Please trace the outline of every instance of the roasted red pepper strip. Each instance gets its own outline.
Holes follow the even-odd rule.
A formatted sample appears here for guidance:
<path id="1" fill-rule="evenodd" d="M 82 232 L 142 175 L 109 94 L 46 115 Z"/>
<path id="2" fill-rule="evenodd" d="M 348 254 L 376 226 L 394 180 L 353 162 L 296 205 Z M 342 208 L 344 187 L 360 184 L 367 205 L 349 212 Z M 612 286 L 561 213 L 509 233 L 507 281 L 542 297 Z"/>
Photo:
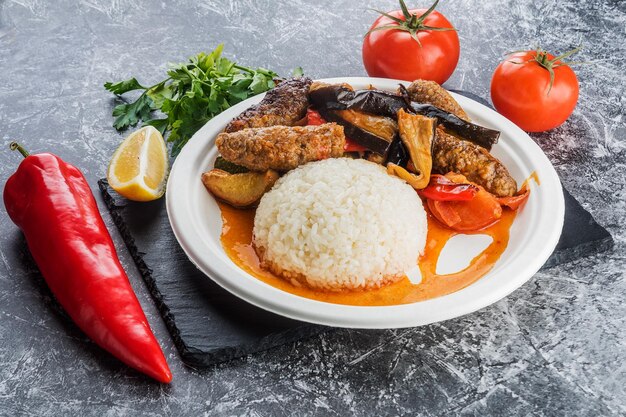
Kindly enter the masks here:
<path id="1" fill-rule="evenodd" d="M 427 199 L 428 207 L 434 217 L 447 227 L 454 230 L 462 232 L 479 230 L 499 220 L 502 215 L 502 208 L 494 196 L 481 187 L 473 184 L 469 184 L 477 188 L 475 194 L 471 199 L 465 200 L 439 200 Z M 435 181 L 443 182 L 450 181 L 454 184 L 468 185 L 469 183 L 463 175 L 452 173 L 448 173 L 442 178 L 435 178 Z"/>
<path id="2" fill-rule="evenodd" d="M 30 251 L 52 293 L 73 320 L 92 340 L 126 364 L 163 383 L 171 382 L 172 376 L 162 351 L 151 330 L 126 274 L 118 259 L 112 240 L 100 215 L 89 185 L 80 171 L 53 154 L 45 153 L 30 155 L 13 142 L 10 149 L 18 149 L 25 157 L 16 172 L 8 179 L 4 191 L 4 204 L 11 219 L 23 231 Z"/>
<path id="3" fill-rule="evenodd" d="M 327 123 L 318 112 L 310 108 L 307 111 L 307 125 L 319 125 Z M 344 148 L 344 152 L 363 152 L 368 149 L 356 143 L 346 137 L 346 140 Z"/>
<path id="4" fill-rule="evenodd" d="M 462 232 L 479 230 L 492 224 L 500 219 L 502 215 L 502 207 L 507 207 L 512 210 L 517 210 L 528 198 L 530 192 L 527 179 L 516 196 L 498 198 L 481 187 L 474 184 L 469 183 L 476 187 L 477 191 L 471 200 L 440 200 L 428 198 L 427 203 L 429 210 L 437 220 L 448 228 Z M 454 184 L 468 185 L 468 179 L 462 175 L 450 172 L 442 178 L 435 178 L 435 181 L 444 183 L 448 180 Z"/>
<path id="5" fill-rule="evenodd" d="M 320 125 L 328 122 L 321 117 L 320 113 L 308 107 L 307 112 L 307 125 Z"/>
<path id="6" fill-rule="evenodd" d="M 444 175 L 432 174 L 428 186 L 417 192 L 421 197 L 437 201 L 468 201 L 474 198 L 479 189 L 477 186 L 467 183 L 456 183 L 443 176 Z"/>

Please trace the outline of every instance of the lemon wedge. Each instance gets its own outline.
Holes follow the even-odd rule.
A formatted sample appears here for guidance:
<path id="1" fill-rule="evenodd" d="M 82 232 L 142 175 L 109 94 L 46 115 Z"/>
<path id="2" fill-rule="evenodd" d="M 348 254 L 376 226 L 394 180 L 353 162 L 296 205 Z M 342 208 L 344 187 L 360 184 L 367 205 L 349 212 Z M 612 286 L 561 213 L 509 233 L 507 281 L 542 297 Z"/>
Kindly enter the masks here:
<path id="1" fill-rule="evenodd" d="M 163 137 L 157 129 L 151 126 L 146 126 L 132 133 L 123 141 L 114 154 L 108 168 L 107 177 L 109 184 L 116 192 L 130 200 L 137 201 L 151 201 L 159 198 L 164 194 L 168 170 L 168 153 Z"/>

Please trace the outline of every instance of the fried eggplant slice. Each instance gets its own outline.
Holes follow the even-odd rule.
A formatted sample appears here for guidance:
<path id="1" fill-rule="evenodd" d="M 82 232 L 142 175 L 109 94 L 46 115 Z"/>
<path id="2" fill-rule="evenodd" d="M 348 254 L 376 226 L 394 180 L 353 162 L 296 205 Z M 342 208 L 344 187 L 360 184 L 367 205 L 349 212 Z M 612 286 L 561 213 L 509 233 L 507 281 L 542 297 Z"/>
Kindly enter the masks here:
<path id="1" fill-rule="evenodd" d="M 324 108 L 318 108 L 319 113 L 325 120 L 336 123 L 344 127 L 345 134 L 354 142 L 381 156 L 385 156 L 393 140 L 397 135 L 397 124 L 393 119 L 380 116 L 371 115 L 353 110 L 331 110 Z"/>
<path id="2" fill-rule="evenodd" d="M 406 89 L 411 101 L 430 104 L 435 106 L 445 111 L 453 114 L 466 121 L 470 121 L 468 116 L 451 94 L 437 83 L 433 81 L 423 80 L 414 80 Z"/>
<path id="3" fill-rule="evenodd" d="M 308 94 L 309 88 L 312 82 L 310 78 L 300 77 L 283 81 L 274 88 L 268 91 L 260 103 L 251 107 L 230 122 L 225 128 L 224 132 L 235 132 L 247 128 L 254 128 L 274 126 L 278 125 L 291 126 L 296 125 L 299 121 L 305 117 L 308 104 Z"/>
<path id="4" fill-rule="evenodd" d="M 356 143 L 384 158 L 388 151 L 392 142 L 397 138 L 397 124 L 393 118 L 382 116 L 378 114 L 369 114 L 358 110 L 350 109 L 343 105 L 343 94 L 349 94 L 348 100 L 354 93 L 352 87 L 348 84 L 329 84 L 315 81 L 310 87 L 309 94 L 311 101 L 316 105 L 316 109 L 325 120 L 343 125 L 346 136 Z"/>
<path id="5" fill-rule="evenodd" d="M 398 132 L 398 126 L 395 120 L 391 118 L 373 115 L 353 110 L 339 110 L 334 112 L 336 114 L 344 120 L 359 128 L 377 136 L 390 143 L 397 134 Z"/>
<path id="6" fill-rule="evenodd" d="M 220 133 L 216 140 L 216 145 L 220 153 L 226 160 L 254 171 L 264 172 L 270 169 L 278 171 L 288 171 L 308 162 L 342 156 L 345 144 L 345 137 L 343 127 L 334 123 L 327 123 L 322 125 L 308 126 L 276 126 L 260 128 L 250 128 L 230 133 Z"/>
<path id="7" fill-rule="evenodd" d="M 279 177 L 277 172 L 270 170 L 263 172 L 251 172 L 232 174 L 219 169 L 213 169 L 202 174 L 202 181 L 207 190 L 217 198 L 235 207 L 242 208 L 249 207 L 257 204 L 263 195 L 270 190 Z"/>
<path id="8" fill-rule="evenodd" d="M 389 172 L 403 179 L 416 190 L 424 189 L 429 184 L 432 165 L 432 160 L 431 149 L 435 133 L 436 123 L 436 119 L 408 113 L 402 109 L 398 113 L 398 121 L 400 137 L 410 156 L 410 159 L 416 171 L 415 174 L 409 172 L 404 168 L 393 163 L 388 163 L 387 168 Z"/>
<path id="9" fill-rule="evenodd" d="M 410 101 L 401 95 L 379 90 L 353 90 L 343 85 L 334 85 L 315 83 L 308 94 L 312 103 L 322 113 L 322 109 L 335 110 L 342 110 L 351 109 L 380 116 L 396 118 L 397 112 L 401 109 L 428 117 L 436 118 L 439 124 L 449 133 L 463 139 L 469 140 L 489 150 L 498 139 L 501 132 L 474 124 L 436 106 L 432 104 Z M 350 131 L 346 133 L 351 137 Z"/>
<path id="10" fill-rule="evenodd" d="M 394 140 L 390 146 L 389 151 L 388 149 L 387 157 L 385 161 L 385 165 L 391 163 L 402 167 L 406 167 L 410 159 L 410 156 L 406 147 L 398 135 Z"/>

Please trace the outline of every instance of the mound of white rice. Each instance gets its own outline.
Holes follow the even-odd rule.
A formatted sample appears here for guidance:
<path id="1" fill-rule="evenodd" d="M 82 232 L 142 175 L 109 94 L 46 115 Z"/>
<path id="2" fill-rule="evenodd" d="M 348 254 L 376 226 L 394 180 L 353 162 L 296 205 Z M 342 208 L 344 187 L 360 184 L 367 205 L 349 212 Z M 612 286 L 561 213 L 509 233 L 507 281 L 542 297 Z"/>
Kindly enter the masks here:
<path id="1" fill-rule="evenodd" d="M 363 160 L 340 158 L 309 163 L 287 173 L 261 200 L 254 219 L 254 244 L 265 268 L 297 284 L 303 282 L 315 288 L 334 291 L 375 288 L 398 280 L 408 271 L 416 266 L 417 260 L 425 245 L 427 230 L 427 220 L 421 201 L 414 190 L 401 179 L 388 175 L 382 166 Z"/>

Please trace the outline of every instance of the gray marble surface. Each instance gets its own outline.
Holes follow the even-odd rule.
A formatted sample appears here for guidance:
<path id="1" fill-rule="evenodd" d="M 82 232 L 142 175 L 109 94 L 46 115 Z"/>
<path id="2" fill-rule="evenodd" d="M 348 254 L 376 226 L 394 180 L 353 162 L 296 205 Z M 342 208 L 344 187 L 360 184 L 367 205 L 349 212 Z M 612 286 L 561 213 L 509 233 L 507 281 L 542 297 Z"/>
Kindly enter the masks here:
<path id="1" fill-rule="evenodd" d="M 155 384 L 117 362 L 89 341 L 53 307 L 27 251 L 22 236 L 1 207 L 0 211 L 0 415 L 100 415 L 387 415 L 561 415 L 565 416 L 626 415 L 626 285 L 624 273 L 626 269 L 626 141 L 625 114 L 626 1 L 501 0 L 490 2 L 450 0 L 439 5 L 459 30 L 462 47 L 460 64 L 447 85 L 488 97 L 490 74 L 505 52 L 539 45 L 559 52 L 583 43 L 585 49 L 576 59 L 592 62 L 576 69 L 582 86 L 579 105 L 567 124 L 549 133 L 533 136 L 554 164 L 565 186 L 613 235 L 617 245 L 609 252 L 543 271 L 506 299 L 468 316 L 420 328 L 391 331 L 340 330 L 202 371 L 184 367 L 148 294 L 105 209 L 101 206 L 133 285 L 171 364 L 175 380 L 169 387 Z M 11 139 L 19 139 L 32 151 L 53 151 L 81 168 L 94 189 L 121 137 L 111 126 L 112 99 L 101 84 L 135 75 L 146 82 L 157 81 L 167 65 L 224 41 L 226 54 L 245 64 L 269 67 L 285 75 L 299 65 L 311 76 L 365 75 L 360 56 L 361 39 L 375 15 L 365 8 L 395 9 L 395 1 L 241 1 L 57 0 L 0 0 L 0 146 L 4 150 Z M 2 150 L 0 154 L 0 187 L 19 163 L 18 155 Z"/>

